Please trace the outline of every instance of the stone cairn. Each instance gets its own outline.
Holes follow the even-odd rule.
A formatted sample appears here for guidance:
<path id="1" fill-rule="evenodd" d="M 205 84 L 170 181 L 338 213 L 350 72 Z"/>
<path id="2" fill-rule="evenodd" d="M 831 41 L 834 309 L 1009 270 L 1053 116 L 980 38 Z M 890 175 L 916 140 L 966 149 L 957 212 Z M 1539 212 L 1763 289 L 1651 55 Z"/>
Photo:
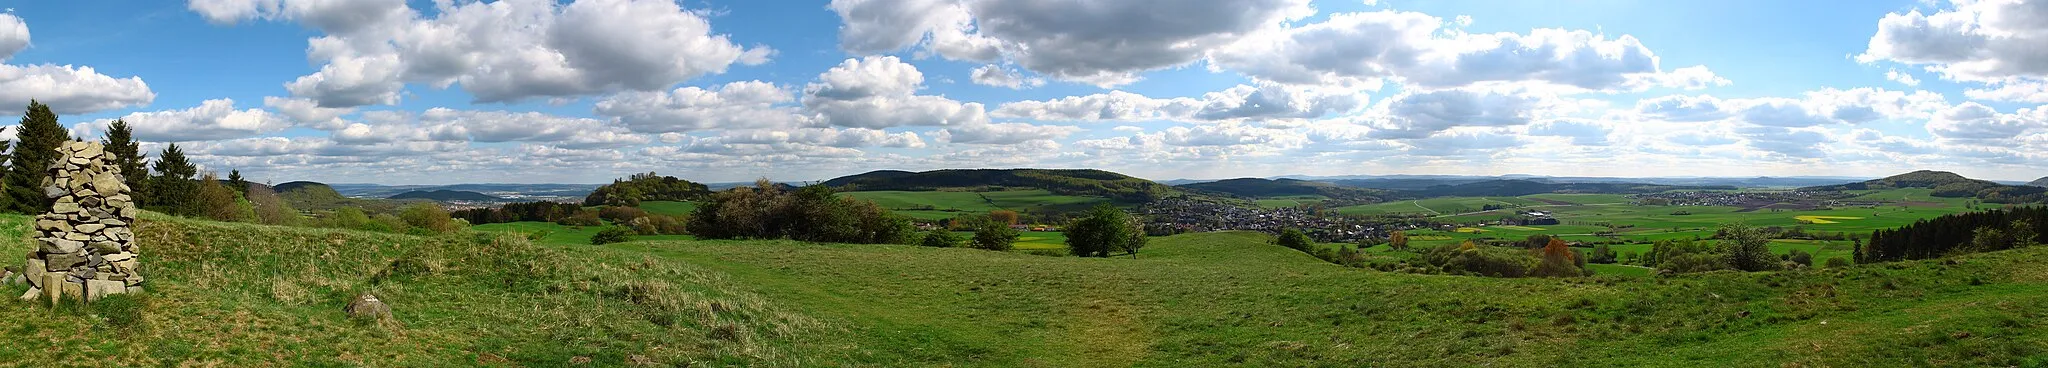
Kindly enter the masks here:
<path id="1" fill-rule="evenodd" d="M 41 297 L 54 304 L 67 300 L 90 302 L 109 295 L 140 292 L 143 279 L 137 272 L 137 250 L 130 224 L 134 222 L 137 212 L 113 157 L 97 142 L 68 142 L 58 147 L 61 159 L 50 167 L 42 184 L 44 195 L 55 200 L 51 211 L 37 216 L 35 223 L 38 250 L 30 253 L 23 271 L 32 288 L 20 299 L 31 300 Z"/>

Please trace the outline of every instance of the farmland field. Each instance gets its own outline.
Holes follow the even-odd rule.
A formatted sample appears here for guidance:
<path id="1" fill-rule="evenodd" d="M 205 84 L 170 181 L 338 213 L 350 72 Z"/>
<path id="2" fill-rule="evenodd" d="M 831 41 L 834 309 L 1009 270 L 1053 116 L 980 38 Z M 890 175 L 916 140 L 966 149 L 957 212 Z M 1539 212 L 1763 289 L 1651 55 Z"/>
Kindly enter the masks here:
<path id="1" fill-rule="evenodd" d="M 1316 195 L 1299 195 L 1297 196 L 1286 196 L 1264 197 L 1254 200 L 1260 207 L 1267 208 L 1288 208 L 1318 203 L 1328 199 L 1327 197 Z"/>

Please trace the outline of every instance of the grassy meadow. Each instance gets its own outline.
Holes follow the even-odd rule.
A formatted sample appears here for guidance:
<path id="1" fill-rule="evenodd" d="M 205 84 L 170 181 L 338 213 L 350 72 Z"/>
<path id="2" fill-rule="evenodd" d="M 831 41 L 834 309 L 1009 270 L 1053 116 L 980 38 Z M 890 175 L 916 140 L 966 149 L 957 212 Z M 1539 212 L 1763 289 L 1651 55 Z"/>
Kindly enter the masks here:
<path id="1" fill-rule="evenodd" d="M 537 235 L 539 239 L 532 239 L 535 243 L 558 245 L 587 245 L 594 235 L 605 228 L 601 226 L 566 226 L 549 222 L 520 222 L 473 225 L 472 229 L 481 232 L 504 233 L 515 233 L 522 236 Z M 630 235 L 632 240 L 687 240 L 695 238 L 689 235 Z"/>
<path id="2" fill-rule="evenodd" d="M 528 242 L 522 237 L 468 231 L 435 237 L 209 222 L 147 214 L 140 225 L 150 293 L 83 308 L 0 301 L 0 329 L 11 338 L 48 344 L 0 344 L 0 362 L 61 362 L 83 366 L 552 366 L 575 365 L 850 366 L 1728 366 L 2041 366 L 2048 354 L 2048 267 L 2038 262 L 2048 248 L 2032 248 L 1938 260 L 1832 269 L 1754 273 L 1723 272 L 1662 278 L 1631 277 L 1622 269 L 1601 269 L 1603 276 L 1574 279 L 1501 279 L 1390 273 L 1336 266 L 1272 244 L 1267 235 L 1243 232 L 1199 233 L 1154 239 L 1136 258 L 1088 259 L 960 249 L 763 241 L 642 240 L 601 246 Z M 352 296 L 366 290 L 391 303 L 397 317 L 393 323 L 351 322 L 339 310 Z M 24 216 L 0 216 L 0 252 L 19 254 L 29 250 Z M 1408 252 L 1372 249 L 1386 256 L 1413 256 Z"/>

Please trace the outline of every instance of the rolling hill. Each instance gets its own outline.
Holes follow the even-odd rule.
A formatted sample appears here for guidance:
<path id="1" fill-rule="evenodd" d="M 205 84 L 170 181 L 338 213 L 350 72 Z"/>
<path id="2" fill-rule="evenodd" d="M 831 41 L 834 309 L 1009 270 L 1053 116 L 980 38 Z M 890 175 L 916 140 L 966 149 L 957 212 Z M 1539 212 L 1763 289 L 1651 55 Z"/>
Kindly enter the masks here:
<path id="1" fill-rule="evenodd" d="M 431 191 L 410 191 L 390 196 L 386 199 L 422 199 L 438 201 L 494 201 L 503 200 L 503 198 L 475 192 L 455 190 L 433 190 Z"/>
<path id="2" fill-rule="evenodd" d="M 876 171 L 827 180 L 821 184 L 846 191 L 927 191 L 951 188 L 975 188 L 1000 187 L 1045 189 L 1057 195 L 1096 196 L 1131 202 L 1139 202 L 1177 195 L 1179 191 L 1170 186 L 1113 172 L 1090 169 L 948 169 L 920 172 L 888 170 Z"/>
<path id="3" fill-rule="evenodd" d="M 1321 196 L 1334 199 L 1355 200 L 1373 200 L 1383 194 L 1380 190 L 1346 187 L 1329 183 L 1292 179 L 1239 178 L 1207 182 L 1178 185 L 1177 188 L 1219 193 L 1252 198 L 1292 196 Z"/>
<path id="4" fill-rule="evenodd" d="M 2048 192 L 2048 188 L 2028 185 L 2024 186 L 2007 185 L 1984 180 L 1971 179 L 1951 172 L 1926 170 L 1911 172 L 1862 182 L 1837 185 L 1801 188 L 1803 190 L 1826 191 L 1876 190 L 1903 188 L 1932 188 L 1931 196 L 1950 198 L 1977 198 L 1988 202 L 2003 203 L 2027 203 L 2043 201 L 2043 192 Z"/>
<path id="5" fill-rule="evenodd" d="M 2048 187 L 2048 177 L 2043 177 L 2030 182 L 2025 185 L 2041 187 Z"/>
<path id="6" fill-rule="evenodd" d="M 136 234 L 150 243 L 149 292 L 124 303 L 51 309 L 31 303 L 0 303 L 0 319 L 10 338 L 92 347 L 93 355 L 23 344 L 0 344 L 0 357 L 10 362 L 61 362 L 83 366 L 564 366 L 580 364 L 663 366 L 981 366 L 1586 366 L 1753 367 L 1799 366 L 2031 366 L 2048 356 L 2040 316 L 2048 313 L 2047 246 L 1871 266 L 1754 273 L 1712 273 L 1653 278 L 1512 279 L 1410 274 L 1341 267 L 1271 244 L 1269 235 L 1247 232 L 1199 233 L 1157 238 L 1137 258 L 1085 259 L 954 248 L 763 241 L 640 241 L 603 245 L 541 245 L 513 236 L 422 236 L 210 222 L 147 213 Z M 397 323 L 353 323 L 340 308 L 361 292 L 373 292 L 392 306 Z M 0 234 L 30 232 L 28 216 L 0 215 Z M 19 241 L 0 243 L 0 253 L 21 254 L 35 245 Z M 24 286 L 0 285 L 0 292 L 21 293 Z"/>

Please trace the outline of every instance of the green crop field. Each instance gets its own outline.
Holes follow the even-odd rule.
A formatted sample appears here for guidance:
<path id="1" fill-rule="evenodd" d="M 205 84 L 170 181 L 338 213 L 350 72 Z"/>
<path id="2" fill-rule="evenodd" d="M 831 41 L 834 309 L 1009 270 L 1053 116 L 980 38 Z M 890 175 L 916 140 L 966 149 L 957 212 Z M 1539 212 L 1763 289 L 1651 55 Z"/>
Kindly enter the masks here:
<path id="1" fill-rule="evenodd" d="M 639 208 L 649 213 L 673 216 L 684 216 L 688 215 L 696 209 L 696 202 L 674 201 L 648 201 L 640 203 Z"/>
<path id="2" fill-rule="evenodd" d="M 1407 200 L 1363 205 L 1340 207 L 1333 209 L 1339 213 L 1361 215 L 1415 213 L 1435 215 L 1446 215 L 1481 211 L 1486 205 L 1498 205 L 1510 207 L 1536 206 L 1546 204 L 1535 200 L 1517 197 L 1440 197 L 1418 200 Z"/>
<path id="3" fill-rule="evenodd" d="M 22 343 L 0 344 L 0 361 L 88 366 L 534 366 L 596 365 L 727 366 L 1474 366 L 2036 366 L 2048 360 L 2048 272 L 2048 246 L 1952 258 L 1822 270 L 1645 277 L 1623 266 L 1595 266 L 1603 276 L 1572 279 L 1512 279 L 1402 274 L 1336 266 L 1270 243 L 1270 236 L 1245 232 L 1202 233 L 1156 238 L 1134 258 L 1091 259 L 895 245 L 820 244 L 785 241 L 635 241 L 601 246 L 527 243 L 523 238 L 464 232 L 433 237 L 211 222 L 146 214 L 139 224 L 150 291 L 82 307 L 0 301 L 0 331 Z M 391 305 L 396 319 L 387 323 L 353 322 L 340 308 L 360 292 L 373 292 Z M 26 216 L 0 216 L 0 254 L 28 252 Z M 1374 247 L 1377 256 L 1412 257 L 1413 253 Z M 47 346 L 91 347 L 91 355 Z M 24 287 L 7 284 L 0 292 L 21 293 Z"/>
<path id="4" fill-rule="evenodd" d="M 1025 211 L 1039 209 L 1070 211 L 1079 210 L 1096 204 L 1107 202 L 1106 198 L 1058 195 L 1045 190 L 1009 190 L 1005 191 L 977 192 L 938 191 L 860 191 L 840 193 L 846 196 L 858 199 L 871 201 L 896 213 L 924 220 L 946 219 L 968 214 L 983 214 L 993 210 Z"/>
<path id="5" fill-rule="evenodd" d="M 1290 208 L 1305 205 L 1309 205 L 1321 202 L 1329 198 L 1317 195 L 1299 195 L 1297 196 L 1285 196 L 1263 197 L 1256 199 L 1255 203 L 1264 208 Z"/>

